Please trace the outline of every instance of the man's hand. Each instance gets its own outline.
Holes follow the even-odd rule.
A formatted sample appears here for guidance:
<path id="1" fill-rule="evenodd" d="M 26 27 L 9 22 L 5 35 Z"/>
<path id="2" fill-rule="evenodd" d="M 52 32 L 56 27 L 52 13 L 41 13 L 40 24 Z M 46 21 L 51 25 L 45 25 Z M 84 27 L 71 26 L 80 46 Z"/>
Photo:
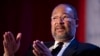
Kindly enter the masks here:
<path id="1" fill-rule="evenodd" d="M 44 44 L 44 43 L 38 40 L 37 40 L 33 42 L 33 49 L 34 47 L 33 51 L 34 55 L 37 56 L 52 56 L 51 52 L 49 50 Z"/>
<path id="2" fill-rule="evenodd" d="M 4 56 L 14 56 L 14 55 L 18 50 L 20 46 L 21 33 L 18 33 L 16 39 L 15 39 L 13 34 L 9 31 L 7 32 L 5 32 L 3 36 L 4 38 L 3 42 L 4 50 Z"/>

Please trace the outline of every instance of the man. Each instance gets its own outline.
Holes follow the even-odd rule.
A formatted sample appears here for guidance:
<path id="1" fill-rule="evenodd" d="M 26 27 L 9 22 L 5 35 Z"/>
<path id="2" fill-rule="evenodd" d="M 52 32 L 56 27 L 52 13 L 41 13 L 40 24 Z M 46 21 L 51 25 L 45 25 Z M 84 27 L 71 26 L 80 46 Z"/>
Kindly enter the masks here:
<path id="1" fill-rule="evenodd" d="M 52 13 L 51 20 L 51 29 L 52 35 L 55 41 L 53 44 L 53 42 L 43 43 L 43 42 L 38 40 L 34 41 L 33 42 L 33 50 L 29 51 L 31 50 L 28 51 L 28 56 L 99 56 L 100 54 L 99 54 L 100 52 L 100 48 L 90 44 L 83 43 L 79 43 L 75 38 L 76 29 L 78 26 L 77 22 L 76 21 L 78 20 L 76 11 L 75 10 L 73 7 L 67 4 L 59 4 L 59 5 L 55 7 Z M 4 48 L 4 56 L 14 56 L 14 53 L 16 53 L 20 45 L 21 33 L 18 33 L 16 40 L 14 38 L 13 34 L 10 32 L 5 32 L 4 36 L 3 34 L 4 38 L 4 42 L 3 40 Z"/>

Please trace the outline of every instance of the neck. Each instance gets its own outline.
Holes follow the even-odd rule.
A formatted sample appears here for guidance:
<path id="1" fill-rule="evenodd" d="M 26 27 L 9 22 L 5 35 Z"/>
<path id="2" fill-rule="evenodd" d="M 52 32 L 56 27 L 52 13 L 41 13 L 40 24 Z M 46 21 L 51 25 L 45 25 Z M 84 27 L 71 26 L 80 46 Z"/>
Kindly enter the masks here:
<path id="1" fill-rule="evenodd" d="M 69 38 L 59 39 L 55 39 L 55 41 L 62 42 L 69 42 L 76 37 L 71 37 Z"/>

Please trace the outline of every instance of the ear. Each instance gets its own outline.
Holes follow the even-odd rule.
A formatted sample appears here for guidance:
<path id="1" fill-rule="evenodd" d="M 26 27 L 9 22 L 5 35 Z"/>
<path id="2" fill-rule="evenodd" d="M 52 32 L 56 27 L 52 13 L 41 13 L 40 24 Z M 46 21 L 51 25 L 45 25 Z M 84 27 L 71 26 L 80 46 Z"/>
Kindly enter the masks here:
<path id="1" fill-rule="evenodd" d="M 80 20 L 76 19 L 76 27 L 80 26 L 79 25 L 79 21 Z"/>
<path id="2" fill-rule="evenodd" d="M 78 25 L 78 23 L 76 26 L 77 29 Z"/>

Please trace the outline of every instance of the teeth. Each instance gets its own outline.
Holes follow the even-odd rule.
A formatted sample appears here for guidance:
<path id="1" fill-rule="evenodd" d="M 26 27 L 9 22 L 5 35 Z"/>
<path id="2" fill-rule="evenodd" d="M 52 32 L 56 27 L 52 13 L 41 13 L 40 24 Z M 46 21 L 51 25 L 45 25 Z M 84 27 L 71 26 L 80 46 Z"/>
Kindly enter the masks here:
<path id="1" fill-rule="evenodd" d="M 65 29 L 64 26 L 57 26 L 56 29 L 59 30 L 60 29 L 61 30 Z"/>
<path id="2" fill-rule="evenodd" d="M 56 28 L 59 29 L 64 29 L 62 27 L 58 27 L 60 28 Z"/>
<path id="3" fill-rule="evenodd" d="M 63 30 L 63 28 L 56 28 L 56 30 Z"/>
<path id="4" fill-rule="evenodd" d="M 62 28 L 56 28 L 59 29 L 64 29 Z"/>

